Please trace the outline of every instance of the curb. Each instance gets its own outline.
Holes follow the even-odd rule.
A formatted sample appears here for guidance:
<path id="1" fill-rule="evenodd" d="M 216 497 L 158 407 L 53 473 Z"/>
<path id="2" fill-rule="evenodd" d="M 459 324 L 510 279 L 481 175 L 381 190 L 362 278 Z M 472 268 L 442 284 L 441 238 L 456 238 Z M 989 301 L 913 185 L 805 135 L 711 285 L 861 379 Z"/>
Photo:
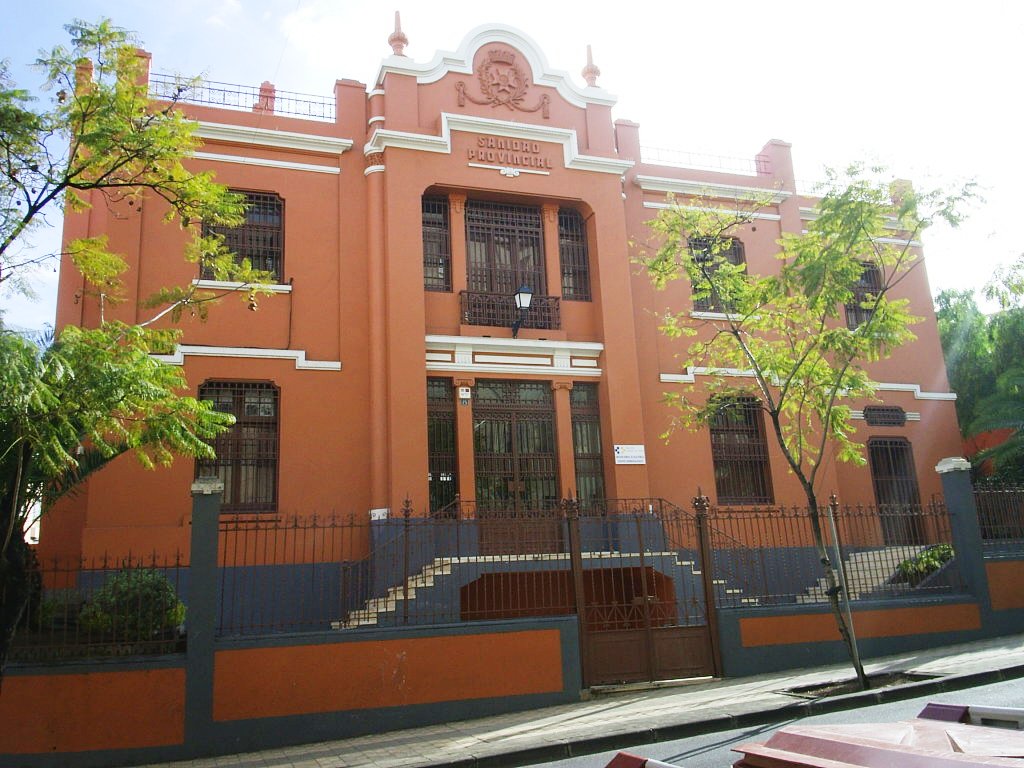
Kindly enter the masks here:
<path id="1" fill-rule="evenodd" d="M 471 756 L 454 761 L 431 764 L 431 768 L 514 768 L 535 763 L 555 761 L 608 751 L 618 750 L 749 726 L 770 724 L 792 719 L 914 698 L 932 693 L 939 693 L 1010 680 L 1024 677 L 1024 664 L 1000 669 L 942 677 L 929 680 L 913 682 L 874 691 L 866 691 L 779 706 L 762 710 L 655 728 L 643 729 L 606 736 L 585 737 L 577 740 L 515 750 L 493 755 Z"/>

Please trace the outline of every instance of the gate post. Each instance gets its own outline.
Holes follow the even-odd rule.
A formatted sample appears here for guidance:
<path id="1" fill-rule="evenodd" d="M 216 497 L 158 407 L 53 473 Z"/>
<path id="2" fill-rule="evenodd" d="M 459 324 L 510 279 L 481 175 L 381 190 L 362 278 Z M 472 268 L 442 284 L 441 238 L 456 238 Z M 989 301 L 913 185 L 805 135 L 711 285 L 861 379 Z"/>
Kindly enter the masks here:
<path id="1" fill-rule="evenodd" d="M 970 474 L 970 463 L 960 456 L 941 459 L 934 469 L 939 474 L 950 522 L 952 543 L 959 570 L 968 590 L 978 600 L 983 613 L 990 611 L 990 596 L 982 544 L 982 539 Z"/>
<path id="2" fill-rule="evenodd" d="M 201 477 L 192 484 L 192 512 L 190 545 L 186 659 L 185 747 L 191 753 L 196 754 L 213 740 L 213 683 L 216 623 L 217 619 L 217 560 L 220 506 L 224 483 L 217 477 Z"/>
<path id="3" fill-rule="evenodd" d="M 716 599 L 713 576 L 713 551 L 708 520 L 709 500 L 707 496 L 697 495 L 692 501 L 696 514 L 698 544 L 701 562 L 701 569 L 705 600 L 705 612 L 708 625 L 711 643 L 713 669 L 715 677 L 722 677 L 722 669 Z"/>
<path id="4" fill-rule="evenodd" d="M 575 610 L 578 618 L 578 629 L 580 652 L 581 677 L 584 687 L 590 687 L 589 643 L 586 634 L 584 582 L 578 501 L 571 498 L 563 499 L 560 504 L 563 517 L 566 521 L 568 530 L 570 561 L 573 584 Z"/>

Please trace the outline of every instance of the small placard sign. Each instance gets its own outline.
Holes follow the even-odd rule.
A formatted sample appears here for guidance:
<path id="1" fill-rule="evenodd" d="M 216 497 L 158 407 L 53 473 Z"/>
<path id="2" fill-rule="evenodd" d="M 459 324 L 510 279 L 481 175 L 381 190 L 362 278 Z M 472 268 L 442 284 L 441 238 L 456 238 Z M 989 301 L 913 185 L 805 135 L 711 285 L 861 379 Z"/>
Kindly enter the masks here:
<path id="1" fill-rule="evenodd" d="M 616 464 L 635 464 L 639 465 L 646 464 L 645 451 L 645 446 L 642 444 L 638 445 L 614 445 L 615 461 Z"/>

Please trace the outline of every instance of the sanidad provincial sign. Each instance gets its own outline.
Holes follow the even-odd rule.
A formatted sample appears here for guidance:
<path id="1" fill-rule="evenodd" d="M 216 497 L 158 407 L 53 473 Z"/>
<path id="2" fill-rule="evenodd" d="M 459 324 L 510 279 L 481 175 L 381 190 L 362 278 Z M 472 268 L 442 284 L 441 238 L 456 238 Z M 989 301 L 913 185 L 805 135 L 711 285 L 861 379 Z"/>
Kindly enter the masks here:
<path id="1" fill-rule="evenodd" d="M 489 136 L 479 136 L 476 141 L 476 146 L 467 149 L 467 158 L 470 162 L 483 163 L 491 163 L 497 165 L 550 170 L 553 166 L 551 159 L 548 155 L 544 144 L 527 140 Z"/>

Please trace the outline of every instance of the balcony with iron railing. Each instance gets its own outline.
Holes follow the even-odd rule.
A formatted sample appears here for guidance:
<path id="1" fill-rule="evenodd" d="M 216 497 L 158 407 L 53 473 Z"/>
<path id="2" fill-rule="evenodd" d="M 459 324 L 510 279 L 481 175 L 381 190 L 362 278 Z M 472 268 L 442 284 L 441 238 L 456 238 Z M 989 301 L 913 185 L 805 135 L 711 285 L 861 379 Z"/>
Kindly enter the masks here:
<path id="1" fill-rule="evenodd" d="M 516 306 L 514 296 L 504 294 L 468 291 L 460 291 L 460 321 L 462 325 L 510 327 L 518 320 L 520 329 L 561 330 L 560 297 L 533 294 L 530 308 L 521 312 Z"/>

